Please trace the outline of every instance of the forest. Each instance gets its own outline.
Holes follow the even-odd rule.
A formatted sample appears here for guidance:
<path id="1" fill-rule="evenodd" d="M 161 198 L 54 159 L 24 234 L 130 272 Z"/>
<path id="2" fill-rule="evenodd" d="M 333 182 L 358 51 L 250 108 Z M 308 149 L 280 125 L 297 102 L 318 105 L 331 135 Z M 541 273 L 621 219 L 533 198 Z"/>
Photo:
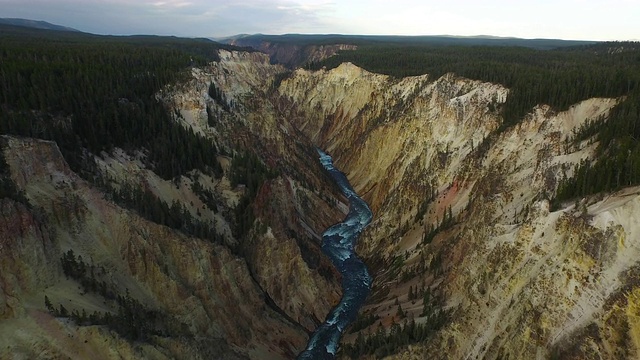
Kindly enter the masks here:
<path id="1" fill-rule="evenodd" d="M 10 176 L 10 170 L 5 158 L 4 153 L 4 149 L 5 145 L 1 138 L 0 141 L 0 199 L 7 198 L 11 199 L 15 201 L 23 204 L 29 206 L 28 200 L 25 197 L 22 191 L 19 191 L 16 185 Z"/>
<path id="2" fill-rule="evenodd" d="M 432 81 L 449 72 L 467 78 L 502 84 L 511 90 L 503 111 L 506 126 L 515 124 L 537 104 L 548 104 L 561 111 L 578 101 L 594 97 L 616 97 L 626 95 L 640 87 L 640 43 L 625 42 L 621 43 L 604 43 L 547 50 L 540 50 L 522 47 L 476 46 L 437 46 L 373 45 L 363 46 L 354 51 L 342 51 L 336 56 L 319 63 L 307 64 L 307 68 L 318 69 L 322 67 L 333 68 L 344 62 L 351 62 L 370 71 L 400 77 L 428 74 Z"/>
<path id="3" fill-rule="evenodd" d="M 517 46 L 544 50 L 553 49 L 561 47 L 593 44 L 593 41 L 549 39 L 530 39 L 482 36 L 451 36 L 441 35 L 429 36 L 373 35 L 314 34 L 293 34 L 277 35 L 255 34 L 236 38 L 236 43 L 257 46 L 262 42 L 297 47 L 343 44 L 355 45 L 359 47 L 368 46 L 384 47 L 389 46 L 507 46 Z"/>
<path id="4" fill-rule="evenodd" d="M 215 243 L 223 243 L 223 237 L 214 229 L 213 224 L 194 215 L 178 202 L 168 204 L 148 190 L 126 184 L 117 186 L 97 169 L 94 158 L 119 147 L 141 161 L 164 180 L 175 180 L 195 169 L 217 178 L 223 177 L 223 170 L 217 159 L 219 151 L 214 142 L 171 119 L 175 110 L 168 108 L 155 96 L 163 87 L 187 78 L 192 68 L 219 61 L 218 49 L 253 51 L 249 49 L 220 44 L 209 40 L 154 36 L 101 36 L 82 33 L 50 31 L 0 25 L 0 134 L 30 137 L 55 141 L 72 170 L 103 191 L 109 199 L 151 221 Z M 241 151 L 233 157 L 228 175 L 234 187 L 242 184 L 246 190 L 232 213 L 234 234 L 240 239 L 253 227 L 254 218 L 252 203 L 264 181 L 278 174 L 267 168 L 260 159 L 249 151 Z M 9 170 L 4 158 L 0 156 L 0 198 L 9 197 L 28 206 L 28 202 L 9 178 Z M 218 212 L 214 194 L 196 181 L 193 190 L 209 209 Z M 212 83 L 207 93 L 227 112 L 232 112 L 234 104 L 226 100 L 222 91 Z"/>
<path id="5" fill-rule="evenodd" d="M 218 48 L 239 49 L 207 40 L 148 36 L 122 37 L 98 36 L 80 33 L 54 32 L 0 25 L 0 135 L 23 136 L 55 141 L 72 170 L 104 192 L 105 197 L 151 221 L 177 230 L 188 235 L 220 244 L 224 241 L 211 222 L 194 215 L 177 200 L 169 204 L 147 189 L 126 184 L 114 185 L 114 181 L 97 170 L 94 158 L 117 147 L 142 160 L 147 167 L 166 180 L 174 180 L 196 169 L 219 179 L 224 173 L 217 159 L 218 149 L 212 141 L 181 125 L 172 119 L 173 109 L 168 108 L 155 96 L 163 87 L 180 81 L 190 74 L 191 68 L 219 60 Z M 161 310 L 148 307 L 112 281 L 113 274 L 84 260 L 70 249 L 59 259 L 64 275 L 76 281 L 83 292 L 99 295 L 110 310 L 89 312 L 80 308 L 69 310 L 62 303 L 54 304 L 48 296 L 44 297 L 45 307 L 53 316 L 71 319 L 77 326 L 104 325 L 130 342 L 152 342 L 164 336 L 178 337 L 190 341 L 193 337 L 187 327 Z M 263 181 L 274 174 L 253 154 L 243 153 L 233 158 L 230 173 L 234 185 L 245 184 L 247 190 L 242 202 L 235 210 L 238 233 L 244 234 L 253 224 L 252 202 Z M 9 198 L 28 206 L 29 202 L 11 179 L 9 165 L 4 157 L 5 139 L 0 138 L 0 199 Z M 195 180 L 193 192 L 214 212 L 218 211 L 214 193 Z"/>
<path id="6" fill-rule="evenodd" d="M 373 314 L 361 315 L 351 327 L 351 333 L 372 326 L 368 330 L 359 332 L 355 341 L 351 344 L 343 344 L 340 351 L 351 359 L 358 359 L 366 355 L 373 355 L 377 358 L 382 358 L 396 353 L 398 349 L 411 344 L 426 341 L 452 318 L 450 311 L 442 310 L 443 300 L 441 296 L 436 296 L 429 287 L 418 290 L 416 285 L 416 293 L 411 292 L 409 297 L 413 304 L 420 296 L 423 308 L 420 314 L 421 321 L 417 322 L 413 316 L 408 316 L 396 299 L 397 309 L 388 333 L 381 322 L 375 323 L 378 319 Z"/>
<path id="7" fill-rule="evenodd" d="M 216 160 L 217 149 L 213 143 L 172 121 L 169 111 L 154 96 L 164 86 L 184 78 L 191 67 L 218 60 L 217 50 L 224 45 L 205 40 L 162 37 L 109 37 L 84 34 L 41 31 L 31 29 L 19 30 L 0 25 L 0 134 L 20 135 L 56 141 L 67 161 L 75 172 L 82 174 L 86 166 L 83 154 L 85 150 L 95 154 L 118 147 L 131 151 L 144 148 L 147 165 L 163 178 L 170 179 L 196 168 L 219 176 L 221 170 Z"/>

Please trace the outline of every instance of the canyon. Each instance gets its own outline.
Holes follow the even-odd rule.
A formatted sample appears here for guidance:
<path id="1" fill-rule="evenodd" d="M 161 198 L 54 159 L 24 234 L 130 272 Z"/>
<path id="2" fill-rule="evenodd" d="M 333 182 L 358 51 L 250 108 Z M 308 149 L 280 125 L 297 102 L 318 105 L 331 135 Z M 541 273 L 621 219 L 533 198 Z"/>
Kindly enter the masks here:
<path id="1" fill-rule="evenodd" d="M 55 142 L 3 135 L 0 140 L 11 178 L 28 202 L 0 199 L 0 357 L 52 358 L 167 358 L 292 359 L 304 349 L 309 336 L 341 298 L 340 275 L 321 251 L 321 234 L 348 214 L 348 202 L 317 159 L 316 147 L 326 150 L 373 212 L 372 222 L 362 233 L 356 249 L 374 277 L 372 292 L 360 313 L 377 320 L 343 336 L 345 345 L 381 330 L 391 332 L 403 323 L 428 324 L 431 316 L 424 311 L 446 314 L 447 321 L 425 340 L 395 349 L 387 357 L 402 359 L 635 358 L 640 350 L 639 288 L 640 230 L 635 220 L 640 214 L 640 188 L 633 187 L 559 204 L 550 203 L 562 179 L 572 176 L 576 165 L 597 155 L 594 138 L 574 142 L 573 134 L 590 121 L 605 119 L 620 98 L 588 98 L 561 112 L 540 103 L 516 125 L 504 128 L 500 112 L 511 90 L 501 85 L 464 78 L 452 73 L 434 79 L 428 74 L 404 78 L 372 73 L 347 62 L 332 70 L 286 69 L 262 53 L 220 50 L 220 61 L 191 69 L 189 79 L 167 86 L 155 96 L 173 113 L 175 121 L 216 142 L 224 174 L 220 179 L 196 170 L 171 181 L 161 179 L 135 155 L 121 149 L 93 156 L 99 173 L 115 188 L 144 188 L 165 202 L 178 204 L 196 218 L 211 224 L 222 237 L 221 243 L 212 243 L 157 224 L 117 204 L 107 192 L 71 171 Z M 86 290 L 64 274 L 59 259 L 70 250 L 100 270 L 100 280 L 164 315 L 176 325 L 144 342 L 129 342 L 100 325 L 81 326 L 47 311 L 44 298 L 71 311 L 117 311 L 113 302 Z M 255 219 L 243 237 L 233 232 L 233 211 L 246 189 L 230 184 L 231 157 L 249 149 L 277 173 L 262 184 L 252 205 Z M 206 205 L 193 189 L 196 181 L 214 194 L 216 211 Z M 419 288 L 432 294 L 429 305 L 408 296 Z M 209 91 L 212 83 L 220 94 L 214 98 Z"/>

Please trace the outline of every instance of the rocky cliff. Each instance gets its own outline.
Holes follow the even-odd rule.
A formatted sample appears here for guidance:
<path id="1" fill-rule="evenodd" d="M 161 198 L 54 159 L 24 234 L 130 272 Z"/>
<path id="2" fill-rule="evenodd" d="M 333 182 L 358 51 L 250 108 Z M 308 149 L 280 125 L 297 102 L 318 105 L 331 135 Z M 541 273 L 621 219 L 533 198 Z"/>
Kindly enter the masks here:
<path id="1" fill-rule="evenodd" d="M 250 108 L 247 120 L 265 125 L 265 119 L 279 118 L 279 127 L 329 151 L 360 194 L 372 205 L 375 220 L 366 232 L 360 250 L 378 271 L 373 299 L 364 312 L 378 316 L 384 327 L 403 320 L 395 313 L 395 298 L 405 311 L 405 319 L 414 318 L 418 324 L 427 321 L 422 304 L 408 298 L 408 288 L 425 287 L 440 295 L 442 309 L 451 313 L 450 321 L 425 344 L 412 346 L 405 355 L 457 358 L 525 358 L 546 357 L 633 356 L 635 350 L 620 346 L 620 341 L 635 342 L 627 309 L 635 298 L 632 271 L 636 265 L 630 252 L 629 236 L 635 229 L 626 221 L 636 216 L 632 206 L 637 190 L 631 189 L 602 198 L 585 199 L 551 209 L 548 201 L 563 177 L 571 176 L 575 165 L 596 155 L 593 139 L 575 143 L 571 138 L 586 122 L 605 117 L 618 99 L 588 99 L 560 113 L 541 103 L 518 126 L 501 129 L 500 109 L 510 91 L 499 85 L 461 78 L 452 73 L 433 80 L 427 75 L 401 79 L 370 73 L 351 64 L 344 64 L 336 69 L 312 72 L 299 69 L 272 86 L 278 88 L 266 91 L 268 101 Z M 394 270 L 391 259 L 402 258 L 402 265 Z M 440 227 L 447 217 L 452 225 Z M 607 250 L 609 262 L 601 260 Z"/>
<path id="2" fill-rule="evenodd" d="M 176 112 L 176 120 L 211 138 L 227 153 L 253 152 L 263 159 L 276 175 L 265 182 L 251 206 L 256 220 L 243 236 L 236 234 L 234 210 L 247 190 L 242 186 L 231 186 L 229 157 L 218 155 L 225 174 L 219 179 L 197 171 L 167 182 L 139 161 L 145 154 L 118 149 L 94 157 L 99 182 L 89 183 L 71 171 L 54 143 L 39 140 L 3 137 L 3 154 L 11 171 L 11 178 L 25 197 L 24 202 L 2 199 L 2 220 L 1 307 L 2 357 L 14 356 L 58 358 L 80 354 L 100 358 L 292 358 L 305 347 L 309 331 L 314 329 L 340 297 L 339 275 L 320 251 L 319 234 L 346 213 L 328 178 L 324 177 L 311 144 L 289 134 L 296 130 L 279 122 L 274 112 L 262 114 L 252 111 L 268 105 L 273 77 L 284 69 L 270 65 L 264 55 L 221 52 L 222 61 L 205 68 L 193 69 L 191 81 L 171 86 L 157 96 Z M 222 236 L 218 245 L 156 224 L 119 205 L 109 188 L 119 192 L 140 189 L 189 214 L 192 220 L 207 224 Z M 91 314 L 118 316 L 121 311 L 120 297 L 142 304 L 145 310 L 167 320 L 156 320 L 140 344 L 126 340 L 122 334 L 99 325 L 92 326 L 68 319 L 67 313 L 81 319 Z M 91 283 L 97 278 L 98 290 L 85 287 L 86 278 L 76 279 L 63 271 L 63 258 L 70 250 L 91 272 Z M 209 87 L 213 81 L 223 95 L 217 100 L 210 96 Z M 213 196 L 207 202 L 196 192 L 196 184 Z M 30 330 L 15 333 L 16 326 Z M 215 121 L 208 118 L 215 111 Z"/>
<path id="3" fill-rule="evenodd" d="M 69 170 L 55 144 L 38 140 L 3 138 L 6 143 L 5 156 L 12 170 L 12 176 L 29 201 L 29 207 L 6 199 L 2 203 L 2 272 L 3 295 L 2 352 L 6 355 L 46 358 L 78 357 L 82 354 L 97 358 L 233 358 L 274 356 L 288 359 L 305 344 L 306 334 L 265 304 L 264 293 L 253 280 L 245 261 L 232 254 L 227 248 L 194 238 L 145 220 L 105 199 L 105 195 L 92 187 Z M 68 311 L 113 312 L 113 303 L 64 276 L 60 264 L 60 255 L 70 249 L 88 264 L 95 267 L 108 288 L 117 293 L 127 294 L 181 326 L 153 339 L 142 346 L 122 340 L 119 336 L 99 326 L 79 326 L 67 321 L 57 321 L 44 308 L 44 296 L 48 297 L 55 307 L 64 306 Z M 19 327 L 29 331 L 14 331 Z"/>
<path id="4" fill-rule="evenodd" d="M 365 254 L 387 253 L 387 259 L 403 258 L 401 270 L 382 269 L 377 279 L 379 293 L 388 295 L 375 299 L 365 311 L 380 317 L 382 325 L 404 321 L 395 312 L 394 297 L 405 312 L 405 319 L 414 318 L 418 324 L 427 320 L 421 304 L 408 298 L 409 287 L 425 286 L 443 297 L 443 309 L 451 312 L 450 322 L 425 345 L 413 346 L 397 357 L 412 356 L 432 358 L 546 358 L 552 356 L 583 358 L 637 357 L 630 307 L 634 306 L 636 287 L 633 273 L 638 264 L 633 251 L 636 226 L 628 221 L 638 216 L 634 206 L 639 191 L 634 188 L 551 208 L 547 199 L 554 194 L 560 179 L 571 175 L 575 165 L 594 156 L 595 144 L 592 139 L 577 143 L 571 139 L 585 122 L 605 117 L 617 99 L 589 99 L 559 113 L 544 104 L 534 108 L 518 126 L 498 131 L 501 121 L 497 111 L 508 95 L 508 88 L 457 77 L 451 73 L 435 80 L 424 76 L 398 80 L 367 72 L 347 63 L 331 71 L 309 72 L 300 70 L 280 85 L 281 96 L 298 105 L 303 114 L 295 119 L 297 125 L 312 141 L 329 150 L 356 188 L 371 205 L 376 215 L 360 249 Z M 446 217 L 452 225 L 443 228 Z"/>
<path id="5" fill-rule="evenodd" d="M 232 45 L 251 47 L 270 56 L 271 62 L 284 65 L 289 68 L 295 68 L 304 65 L 308 63 L 319 62 L 334 55 L 339 51 L 350 50 L 355 50 L 358 46 L 350 44 L 331 44 L 321 45 L 300 43 L 300 44 L 263 40 L 248 37 L 239 37 L 228 42 Z"/>
<path id="6" fill-rule="evenodd" d="M 257 153 L 280 172 L 280 176 L 267 182 L 259 192 L 255 208 L 258 222 L 269 227 L 266 233 L 252 232 L 241 246 L 256 280 L 284 311 L 307 329 L 312 330 L 338 300 L 340 295 L 338 274 L 320 251 L 320 235 L 325 228 L 338 221 L 346 213 L 338 211 L 334 204 L 339 201 L 330 181 L 325 177 L 311 143 L 297 134 L 297 130 L 274 108 L 279 105 L 272 102 L 274 76 L 284 71 L 282 67 L 269 65 L 267 56 L 260 54 L 250 54 L 222 51 L 222 61 L 202 70 L 194 70 L 192 80 L 181 88 L 167 90 L 162 97 L 170 106 L 178 110 L 187 125 L 212 137 L 224 148 L 245 148 Z M 206 90 L 212 83 L 221 91 L 223 100 L 211 98 Z M 212 123 L 208 123 L 207 112 L 218 114 Z M 231 110 L 225 108 L 228 104 L 235 104 Z"/>

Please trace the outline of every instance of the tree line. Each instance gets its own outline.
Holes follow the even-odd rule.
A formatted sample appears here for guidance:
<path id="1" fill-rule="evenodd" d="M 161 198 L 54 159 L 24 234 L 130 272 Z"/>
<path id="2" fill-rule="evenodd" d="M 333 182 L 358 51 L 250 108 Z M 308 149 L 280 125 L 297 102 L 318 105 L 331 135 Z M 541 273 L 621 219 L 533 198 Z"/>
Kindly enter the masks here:
<path id="1" fill-rule="evenodd" d="M 248 151 L 237 154 L 233 158 L 231 164 L 229 177 L 232 187 L 240 185 L 244 186 L 245 190 L 235 209 L 236 224 L 234 232 L 239 238 L 247 233 L 251 228 L 255 219 L 252 206 L 260 188 L 266 180 L 275 178 L 278 175 L 276 171 L 268 167 L 253 153 Z"/>
<path id="2" fill-rule="evenodd" d="M 125 184 L 118 189 L 110 185 L 105 185 L 105 189 L 115 202 L 125 207 L 135 211 L 142 217 L 153 222 L 175 229 L 189 235 L 219 244 L 223 244 L 223 236 L 216 231 L 215 224 L 194 217 L 188 209 L 182 204 L 175 201 L 170 205 L 159 198 L 148 189 L 143 189 Z M 208 206 L 215 206 L 215 204 L 211 204 Z"/>
<path id="3" fill-rule="evenodd" d="M 569 177 L 565 174 L 560 181 L 555 199 L 553 201 L 556 206 L 561 202 L 577 197 L 581 197 L 605 191 L 610 192 L 626 187 L 640 184 L 640 91 L 634 91 L 624 100 L 610 112 L 609 117 L 606 121 L 595 122 L 591 125 L 596 129 L 588 132 L 585 136 L 579 137 L 574 141 L 579 141 L 583 138 L 591 136 L 598 141 L 597 155 L 594 161 L 582 160 L 573 170 L 573 176 Z"/>
<path id="4" fill-rule="evenodd" d="M 380 358 L 397 353 L 399 349 L 411 344 L 425 341 L 446 324 L 451 318 L 451 311 L 442 309 L 443 302 L 442 298 L 437 296 L 427 287 L 422 289 L 423 309 L 420 315 L 423 320 L 417 323 L 413 317 L 407 321 L 407 314 L 396 300 L 397 309 L 396 316 L 400 319 L 405 319 L 403 323 L 396 322 L 394 318 L 388 333 L 380 321 L 375 331 L 368 330 L 368 335 L 361 330 L 353 344 L 342 344 L 341 352 L 352 359 L 357 359 L 368 354 Z M 378 317 L 371 314 L 360 317 L 353 326 L 358 326 L 359 330 L 370 326 Z M 418 295 L 417 285 L 414 300 Z"/>

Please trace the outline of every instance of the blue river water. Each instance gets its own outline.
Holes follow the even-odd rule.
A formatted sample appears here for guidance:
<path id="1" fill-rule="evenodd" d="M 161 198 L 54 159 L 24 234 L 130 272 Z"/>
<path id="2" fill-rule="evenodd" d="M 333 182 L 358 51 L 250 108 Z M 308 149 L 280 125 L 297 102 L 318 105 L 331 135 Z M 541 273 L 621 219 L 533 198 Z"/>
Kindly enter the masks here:
<path id="1" fill-rule="evenodd" d="M 371 222 L 373 215 L 367 203 L 356 194 L 344 173 L 335 168 L 331 157 L 318 148 L 321 163 L 330 174 L 343 193 L 349 199 L 349 212 L 343 221 L 327 229 L 322 235 L 322 250 L 330 258 L 334 265 L 342 273 L 342 281 L 343 295 L 338 305 L 331 310 L 326 319 L 312 334 L 305 350 L 299 354 L 298 359 L 334 359 L 338 348 L 341 336 L 347 326 L 355 320 L 359 311 L 371 289 L 372 279 L 365 265 L 355 254 L 354 247 L 363 229 Z"/>

